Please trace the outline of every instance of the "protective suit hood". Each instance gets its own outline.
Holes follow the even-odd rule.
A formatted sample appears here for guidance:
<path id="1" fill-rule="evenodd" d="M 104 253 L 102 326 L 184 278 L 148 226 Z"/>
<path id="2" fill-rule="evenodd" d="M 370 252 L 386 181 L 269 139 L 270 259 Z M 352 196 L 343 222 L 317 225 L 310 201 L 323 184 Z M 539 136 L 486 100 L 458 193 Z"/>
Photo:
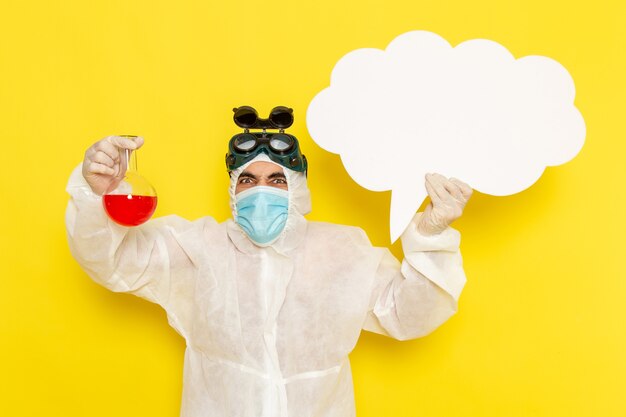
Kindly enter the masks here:
<path id="1" fill-rule="evenodd" d="M 298 246 L 304 237 L 306 230 L 306 219 L 303 217 L 311 211 L 311 199 L 305 174 L 285 168 L 275 163 L 266 154 L 259 154 L 257 157 L 231 172 L 229 190 L 230 205 L 232 216 L 228 223 L 228 232 L 229 236 L 238 249 L 247 253 L 251 253 L 259 247 L 271 247 L 280 253 L 284 253 Z M 281 168 L 285 175 L 288 186 L 288 217 L 284 229 L 274 241 L 262 245 L 253 242 L 235 221 L 237 215 L 235 191 L 238 179 L 241 173 L 251 164 L 258 161 L 269 162 Z"/>

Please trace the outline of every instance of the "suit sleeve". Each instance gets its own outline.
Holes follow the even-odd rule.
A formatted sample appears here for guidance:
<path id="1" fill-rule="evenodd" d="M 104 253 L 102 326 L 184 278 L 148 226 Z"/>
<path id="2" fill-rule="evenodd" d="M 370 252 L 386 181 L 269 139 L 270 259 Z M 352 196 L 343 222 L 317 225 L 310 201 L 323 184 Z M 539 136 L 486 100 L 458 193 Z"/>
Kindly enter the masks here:
<path id="1" fill-rule="evenodd" d="M 168 310 L 168 316 L 176 312 L 176 305 L 185 293 L 193 292 L 194 266 L 192 260 L 179 244 L 176 237 L 178 232 L 201 226 L 176 216 L 168 216 L 151 220 L 138 227 L 123 227 L 110 220 L 103 209 L 101 196 L 94 194 L 84 179 L 79 166 L 73 172 L 68 183 L 67 190 L 71 197 L 67 207 L 65 220 L 70 249 L 73 256 L 94 281 L 113 291 L 130 293 L 159 304 Z"/>
<path id="2" fill-rule="evenodd" d="M 406 340 L 425 336 L 437 328 L 456 312 L 458 300 L 466 280 L 459 248 L 460 242 L 460 234 L 457 230 L 450 228 L 435 236 L 424 236 L 419 233 L 416 226 L 422 213 L 418 213 L 402 236 L 404 259 L 401 265 L 387 249 L 378 265 L 368 313 L 363 328 L 369 331 L 392 337 L 399 340 Z"/>

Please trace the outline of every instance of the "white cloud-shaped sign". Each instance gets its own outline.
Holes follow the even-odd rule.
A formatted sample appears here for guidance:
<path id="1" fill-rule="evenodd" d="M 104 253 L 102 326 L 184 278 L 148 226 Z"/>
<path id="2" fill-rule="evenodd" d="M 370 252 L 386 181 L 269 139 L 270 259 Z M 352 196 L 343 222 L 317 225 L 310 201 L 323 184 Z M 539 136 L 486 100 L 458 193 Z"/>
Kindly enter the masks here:
<path id="1" fill-rule="evenodd" d="M 324 149 L 339 154 L 347 171 L 358 184 L 373 191 L 392 191 L 390 221 L 391 241 L 400 236 L 427 195 L 424 183 L 424 174 L 434 172 L 460 179 L 482 193 L 500 196 L 514 194 L 527 188 L 537 181 L 547 166 L 563 164 L 573 158 L 583 146 L 586 130 L 584 120 L 574 105 L 575 89 L 572 78 L 562 65 L 547 57 L 530 55 L 516 60 L 505 47 L 493 41 L 478 39 L 464 42 L 453 48 L 445 39 L 431 32 L 415 31 L 398 36 L 383 50 L 366 48 L 353 51 L 341 58 L 332 70 L 330 86 L 316 95 L 307 109 L 307 127 L 314 141 Z"/>

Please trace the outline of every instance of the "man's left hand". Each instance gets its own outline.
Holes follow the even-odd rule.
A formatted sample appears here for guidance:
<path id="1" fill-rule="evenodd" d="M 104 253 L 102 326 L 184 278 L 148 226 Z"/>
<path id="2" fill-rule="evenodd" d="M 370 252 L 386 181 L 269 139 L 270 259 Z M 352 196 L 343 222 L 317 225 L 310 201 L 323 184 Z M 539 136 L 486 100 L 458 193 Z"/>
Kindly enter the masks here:
<path id="1" fill-rule="evenodd" d="M 420 233 L 424 235 L 432 235 L 440 233 L 448 227 L 452 222 L 460 217 L 466 204 L 472 193 L 472 188 L 460 180 L 453 178 L 449 179 L 439 174 L 427 174 L 425 185 L 431 201 L 423 213 L 417 226 Z"/>

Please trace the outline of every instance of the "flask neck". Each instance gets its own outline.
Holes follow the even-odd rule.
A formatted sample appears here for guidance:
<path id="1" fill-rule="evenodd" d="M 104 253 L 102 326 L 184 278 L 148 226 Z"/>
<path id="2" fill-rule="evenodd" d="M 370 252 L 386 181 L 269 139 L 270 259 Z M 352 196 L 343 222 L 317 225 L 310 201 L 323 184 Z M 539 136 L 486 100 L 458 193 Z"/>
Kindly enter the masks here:
<path id="1" fill-rule="evenodd" d="M 133 151 L 128 149 L 124 149 L 123 156 L 125 163 L 126 171 L 132 171 L 137 172 L 137 150 Z M 138 137 L 135 135 L 119 135 L 123 138 L 134 139 Z"/>
<path id="2" fill-rule="evenodd" d="M 130 149 L 125 149 L 125 157 L 126 161 L 127 171 L 132 171 L 137 172 L 137 151 L 129 150 Z"/>

